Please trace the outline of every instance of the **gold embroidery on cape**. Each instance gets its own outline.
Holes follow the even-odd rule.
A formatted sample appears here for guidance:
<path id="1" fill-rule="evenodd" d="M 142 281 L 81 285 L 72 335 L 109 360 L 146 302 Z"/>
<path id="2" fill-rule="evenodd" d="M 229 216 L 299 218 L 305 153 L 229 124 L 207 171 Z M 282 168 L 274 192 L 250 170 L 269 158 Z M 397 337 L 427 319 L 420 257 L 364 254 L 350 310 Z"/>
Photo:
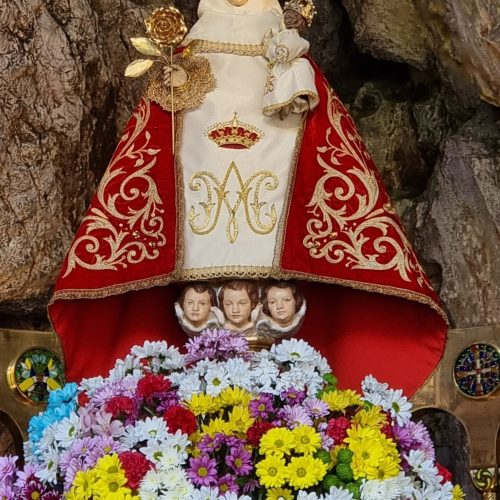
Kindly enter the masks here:
<path id="1" fill-rule="evenodd" d="M 245 181 L 242 177 L 235 163 L 232 161 L 221 182 L 213 173 L 206 171 L 201 171 L 192 175 L 189 182 L 189 188 L 193 191 L 200 191 L 204 186 L 206 193 L 206 199 L 202 202 L 198 202 L 203 212 L 197 212 L 195 207 L 191 206 L 188 217 L 188 221 L 191 229 L 196 235 L 205 235 L 210 233 L 217 225 L 221 216 L 222 207 L 225 206 L 228 214 L 228 220 L 226 226 L 226 236 L 231 245 L 236 241 L 239 233 L 239 225 L 237 217 L 240 206 L 243 206 L 246 222 L 251 231 L 260 235 L 267 235 L 274 229 L 277 219 L 276 209 L 274 204 L 266 210 L 268 204 L 261 200 L 261 190 L 273 191 L 278 188 L 278 177 L 270 171 L 262 170 L 254 173 Z M 235 177 L 239 190 L 233 193 L 227 190 L 228 184 L 232 176 Z M 261 219 L 264 215 L 270 221 L 266 223 Z M 200 216 L 204 217 L 203 222 L 198 222 Z"/>
<path id="2" fill-rule="evenodd" d="M 328 95 L 328 115 L 331 126 L 326 133 L 326 145 L 317 148 L 317 160 L 324 173 L 317 183 L 312 197 L 307 205 L 312 216 L 307 222 L 307 234 L 303 240 L 303 245 L 308 249 L 311 257 L 317 259 L 325 258 L 331 264 L 341 264 L 354 269 L 363 269 L 376 271 L 395 270 L 404 281 L 411 282 L 409 274 L 416 273 L 419 286 L 432 289 L 413 252 L 410 244 L 400 224 L 394 216 L 394 212 L 388 204 L 381 208 L 375 208 L 380 198 L 380 191 L 375 173 L 368 166 L 369 154 L 363 144 L 360 134 L 347 132 L 342 122 L 346 121 L 351 125 L 351 118 L 347 114 L 338 98 L 332 93 L 329 87 L 325 85 Z M 335 167 L 342 163 L 348 163 L 353 166 L 343 173 Z M 340 145 L 333 145 L 332 128 L 340 138 Z M 391 232 L 396 232 L 397 238 L 390 236 Z M 336 202 L 338 208 L 333 207 L 332 199 Z M 377 231 L 378 235 L 374 236 L 372 231 Z M 341 232 L 343 239 L 337 238 Z"/>
<path id="3" fill-rule="evenodd" d="M 162 202 L 155 182 L 149 173 L 157 161 L 156 156 L 160 150 L 149 147 L 151 136 L 147 130 L 143 137 L 139 137 L 143 131 L 150 117 L 150 108 L 149 101 L 143 101 L 134 114 L 135 123 L 132 129 L 127 131 L 122 138 L 116 155 L 112 160 L 101 181 L 97 193 L 98 204 L 90 209 L 90 213 L 83 219 L 82 224 L 85 228 L 85 233 L 74 241 L 68 253 L 68 265 L 63 277 L 67 276 L 78 266 L 91 270 L 115 270 L 139 263 L 146 259 L 153 260 L 160 255 L 159 247 L 166 245 L 166 238 L 163 233 Z M 123 161 L 133 162 L 135 168 L 124 174 Z M 108 193 L 108 186 L 120 181 L 119 189 L 113 187 Z"/>
<path id="4" fill-rule="evenodd" d="M 226 42 L 221 42 L 198 39 L 185 39 L 181 46 L 185 46 L 194 53 L 220 53 L 244 56 L 249 56 L 254 57 L 266 55 L 267 47 L 266 43 L 260 44 L 242 44 Z"/>

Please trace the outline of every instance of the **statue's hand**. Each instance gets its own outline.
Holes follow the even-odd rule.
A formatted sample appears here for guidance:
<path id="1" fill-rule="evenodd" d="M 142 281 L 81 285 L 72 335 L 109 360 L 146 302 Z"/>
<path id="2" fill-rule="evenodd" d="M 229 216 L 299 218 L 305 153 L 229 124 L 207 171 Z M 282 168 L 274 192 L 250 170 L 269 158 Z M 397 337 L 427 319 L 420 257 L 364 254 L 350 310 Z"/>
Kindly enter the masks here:
<path id="1" fill-rule="evenodd" d="M 180 87 L 187 83 L 189 77 L 186 71 L 180 66 L 176 64 L 172 64 L 167 66 L 163 70 L 163 81 L 166 86 L 170 86 L 171 85 L 175 88 Z"/>

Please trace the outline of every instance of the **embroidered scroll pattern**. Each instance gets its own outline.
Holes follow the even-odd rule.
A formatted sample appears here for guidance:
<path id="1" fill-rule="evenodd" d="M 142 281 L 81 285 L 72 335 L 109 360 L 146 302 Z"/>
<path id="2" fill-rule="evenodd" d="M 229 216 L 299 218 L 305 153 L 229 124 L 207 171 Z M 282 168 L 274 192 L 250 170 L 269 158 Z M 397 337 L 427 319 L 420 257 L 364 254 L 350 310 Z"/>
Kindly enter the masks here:
<path id="1" fill-rule="evenodd" d="M 238 211 L 242 206 L 248 227 L 255 233 L 261 235 L 269 234 L 274 228 L 277 220 L 276 209 L 273 203 L 267 210 L 268 204 L 261 199 L 262 190 L 272 191 L 278 188 L 278 177 L 270 171 L 259 171 L 253 174 L 245 182 L 235 163 L 232 162 L 221 181 L 214 174 L 208 171 L 201 171 L 196 173 L 190 178 L 189 187 L 192 191 L 199 191 L 204 188 L 206 195 L 205 201 L 198 203 L 202 210 L 198 213 L 195 207 L 191 206 L 188 217 L 190 228 L 196 235 L 206 235 L 213 231 L 219 222 L 221 216 L 222 208 L 226 208 L 228 215 L 228 219 L 225 230 L 227 239 L 231 244 L 235 243 L 239 234 Z M 228 189 L 228 185 L 233 175 L 237 183 L 238 191 L 231 193 Z M 200 217 L 204 219 L 200 222 Z"/>
<path id="2" fill-rule="evenodd" d="M 122 138 L 116 154 L 101 181 L 92 207 L 81 223 L 86 232 L 74 241 L 69 251 L 67 268 L 63 277 L 67 276 L 78 266 L 91 270 L 115 270 L 139 263 L 146 259 L 153 260 L 159 256 L 159 247 L 166 245 L 166 238 L 163 233 L 162 204 L 155 181 L 150 175 L 150 171 L 156 163 L 159 150 L 149 146 L 151 136 L 149 132 L 142 133 L 150 117 L 150 102 L 144 101 L 134 113 L 135 124 Z M 125 169 L 124 164 L 133 164 L 133 168 Z"/>
<path id="3" fill-rule="evenodd" d="M 379 207 L 381 194 L 375 172 L 368 167 L 370 157 L 348 114 L 339 100 L 325 83 L 328 95 L 328 115 L 331 126 L 326 130 L 326 145 L 317 148 L 317 160 L 324 173 L 317 183 L 312 197 L 307 206 L 312 217 L 307 221 L 307 234 L 303 240 L 303 244 L 309 251 L 310 256 L 316 259 L 325 259 L 332 264 L 342 264 L 347 267 L 377 271 L 395 270 L 405 282 L 413 281 L 408 275 L 415 274 L 419 287 L 431 287 L 414 254 L 410 244 L 389 202 Z M 352 165 L 344 170 L 337 169 L 336 165 Z M 335 134 L 339 136 L 340 141 L 334 141 Z"/>

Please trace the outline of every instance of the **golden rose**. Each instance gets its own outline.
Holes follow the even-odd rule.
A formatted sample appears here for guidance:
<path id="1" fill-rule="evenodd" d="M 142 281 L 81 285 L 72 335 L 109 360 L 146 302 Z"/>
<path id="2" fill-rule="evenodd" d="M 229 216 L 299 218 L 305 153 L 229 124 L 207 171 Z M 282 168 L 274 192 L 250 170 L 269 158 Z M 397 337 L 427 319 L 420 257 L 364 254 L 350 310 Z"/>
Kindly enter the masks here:
<path id="1" fill-rule="evenodd" d="M 150 17 L 145 20 L 147 31 L 152 40 L 159 44 L 163 45 L 174 46 L 180 43 L 187 33 L 187 28 L 184 21 L 184 17 L 178 9 L 172 6 L 167 7 L 162 7 L 154 10 Z"/>

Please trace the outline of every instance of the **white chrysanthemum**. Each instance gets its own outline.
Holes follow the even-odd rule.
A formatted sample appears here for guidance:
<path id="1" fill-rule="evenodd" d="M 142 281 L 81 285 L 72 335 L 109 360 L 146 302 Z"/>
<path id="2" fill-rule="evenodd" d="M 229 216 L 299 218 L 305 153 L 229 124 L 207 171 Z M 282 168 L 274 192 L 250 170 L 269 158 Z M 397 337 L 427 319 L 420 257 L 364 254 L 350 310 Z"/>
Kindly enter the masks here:
<path id="1" fill-rule="evenodd" d="M 233 492 L 228 492 L 218 497 L 219 500 L 251 500 L 251 497 L 246 495 L 239 496 L 239 495 Z"/>
<path id="2" fill-rule="evenodd" d="M 430 485 L 426 485 L 421 488 L 417 488 L 413 490 L 411 498 L 417 500 L 452 500 L 453 496 L 451 489 L 449 490 L 438 487 L 436 488 Z"/>
<path id="3" fill-rule="evenodd" d="M 322 377 L 316 369 L 312 366 L 310 366 L 300 363 L 295 366 L 293 370 L 298 370 L 302 372 L 304 379 L 305 384 L 307 388 L 307 394 L 310 396 L 315 396 L 319 390 L 323 388 L 324 381 Z"/>
<path id="4" fill-rule="evenodd" d="M 324 499 L 327 500 L 353 500 L 353 495 L 348 491 L 342 488 L 332 487 L 331 487 L 329 491 L 329 493 L 325 494 Z"/>
<path id="5" fill-rule="evenodd" d="M 223 389 L 229 387 L 230 383 L 228 374 L 223 364 L 218 364 L 220 365 L 213 366 L 208 369 L 204 377 L 206 382 L 206 393 L 210 395 L 216 396 L 220 394 Z"/>
<path id="6" fill-rule="evenodd" d="M 208 369 L 218 365 L 219 363 L 217 361 L 205 359 L 204 359 L 197 361 L 191 368 L 191 370 L 197 373 L 201 376 L 203 376 L 207 373 Z"/>
<path id="7" fill-rule="evenodd" d="M 109 380 L 121 380 L 127 376 L 132 375 L 135 377 L 139 377 L 142 373 L 140 359 L 128 353 L 124 360 L 118 359 L 115 363 L 114 368 L 109 371 Z"/>
<path id="8" fill-rule="evenodd" d="M 174 386 L 178 386 L 178 394 L 181 399 L 188 399 L 189 396 L 193 394 L 198 394 L 203 391 L 202 382 L 199 374 L 195 372 L 187 372 L 183 374 L 181 373 L 173 373 L 168 376 L 172 382 Z"/>
<path id="9" fill-rule="evenodd" d="M 185 362 L 184 357 L 177 348 L 173 347 L 169 347 L 164 354 L 164 358 L 159 367 L 164 370 L 177 370 L 181 369 L 185 366 Z"/>
<path id="10" fill-rule="evenodd" d="M 55 434 L 56 429 L 59 422 L 54 422 L 56 423 L 51 424 L 44 429 L 41 440 L 38 442 L 36 454 L 40 455 L 40 453 L 48 452 L 52 450 L 58 450 L 58 445 L 56 441 Z"/>
<path id="11" fill-rule="evenodd" d="M 413 489 L 411 482 L 411 478 L 407 477 L 402 471 L 398 476 L 387 479 L 383 481 L 377 480 L 368 480 L 363 483 L 361 487 L 361 500 L 397 500 L 401 498 L 408 498 L 408 492 L 410 496 Z"/>
<path id="12" fill-rule="evenodd" d="M 426 458 L 425 452 L 421 450 L 411 450 L 405 457 L 413 472 L 415 474 L 425 483 L 430 486 L 436 488 L 440 483 L 441 476 L 438 475 L 438 470 L 434 465 L 432 460 Z"/>
<path id="13" fill-rule="evenodd" d="M 105 379 L 101 376 L 96 376 L 98 377 L 86 378 L 82 379 L 79 386 L 79 391 L 85 391 L 90 398 L 92 397 L 96 389 L 101 387 L 104 383 Z"/>
<path id="14" fill-rule="evenodd" d="M 168 499 L 172 500 L 177 499 L 182 500 L 189 497 L 193 490 L 193 485 L 187 478 L 183 469 L 178 467 L 167 470 L 151 470 L 147 472 L 140 484 L 139 489 L 139 494 L 141 499 L 146 498 L 153 498 L 150 494 L 155 494 L 157 498 Z"/>
<path id="15" fill-rule="evenodd" d="M 140 440 L 137 434 L 136 430 L 135 425 L 128 425 L 124 428 L 124 432 L 119 438 L 119 442 L 127 449 L 133 449 L 137 444 Z"/>
<path id="16" fill-rule="evenodd" d="M 187 458 L 187 454 L 184 450 L 180 451 L 175 447 L 166 446 L 164 442 L 158 442 L 154 440 L 150 440 L 145 447 L 140 447 L 140 452 L 146 456 L 151 462 L 153 462 L 158 470 L 166 470 L 183 465 Z"/>
<path id="17" fill-rule="evenodd" d="M 156 357 L 165 356 L 168 348 L 166 343 L 163 341 L 150 341 L 146 340 L 143 346 L 132 346 L 131 353 L 135 356 L 140 359 L 147 359 Z"/>
<path id="18" fill-rule="evenodd" d="M 190 496 L 188 500 L 218 500 L 219 495 L 218 492 L 218 488 L 214 488 L 203 486 L 198 489 L 192 491 Z"/>
<path id="19" fill-rule="evenodd" d="M 270 350 L 280 362 L 295 362 L 300 361 L 306 363 L 313 363 L 317 355 L 315 350 L 306 342 L 301 339 L 293 339 L 289 340 L 285 340 L 279 344 L 274 344 Z"/>
<path id="20" fill-rule="evenodd" d="M 303 390 L 306 388 L 307 380 L 306 374 L 300 369 L 294 367 L 290 371 L 282 373 L 276 381 L 276 389 L 280 392 L 286 390 L 290 388 L 294 388 L 298 390 Z"/>
<path id="21" fill-rule="evenodd" d="M 318 353 L 318 355 L 316 358 L 315 363 L 315 367 L 321 376 L 323 376 L 328 373 L 329 373 L 333 372 L 326 358 L 322 356 Z"/>
<path id="22" fill-rule="evenodd" d="M 43 454 L 42 459 L 43 468 L 35 473 L 35 476 L 43 482 L 53 484 L 57 484 L 57 477 L 59 461 L 59 452 L 53 449 L 49 449 L 51 450 Z"/>
<path id="23" fill-rule="evenodd" d="M 166 423 L 163 418 L 153 417 L 148 417 L 143 421 L 138 421 L 136 424 L 136 434 L 140 442 L 141 441 L 146 441 L 151 439 L 155 439 L 158 441 L 164 440 L 167 436 L 168 429 Z"/>
<path id="24" fill-rule="evenodd" d="M 225 368 L 228 376 L 229 384 L 235 386 L 250 390 L 252 385 L 252 372 L 250 367 L 250 363 L 240 358 L 233 358 L 228 360 L 225 364 Z"/>
<path id="25" fill-rule="evenodd" d="M 363 399 L 374 405 L 378 405 L 382 406 L 387 399 L 388 395 L 388 383 L 380 383 L 376 378 L 371 375 L 366 376 L 361 385 L 364 396 Z"/>
<path id="26" fill-rule="evenodd" d="M 253 378 L 256 385 L 264 388 L 264 387 L 268 388 L 273 387 L 280 373 L 279 369 L 275 362 L 271 360 L 264 357 L 262 357 L 253 365 L 252 374 Z"/>
<path id="27" fill-rule="evenodd" d="M 69 417 L 65 418 L 56 424 L 54 428 L 54 437 L 57 442 L 59 448 L 67 449 L 74 441 L 77 435 L 80 433 L 81 429 L 80 417 L 74 411 Z"/>
<path id="28" fill-rule="evenodd" d="M 399 426 L 403 426 L 408 423 L 411 418 L 411 414 L 412 404 L 408 401 L 407 397 L 403 396 L 401 388 L 397 390 L 391 389 L 386 394 L 386 396 L 382 402 L 382 405 L 384 409 L 389 411 L 392 418 L 396 421 Z"/>
<path id="29" fill-rule="evenodd" d="M 187 447 L 191 445 L 189 439 L 186 434 L 185 434 L 180 430 L 178 430 L 174 433 L 168 433 L 166 437 L 163 442 L 163 446 L 175 448 L 178 452 L 187 458 L 187 454 L 185 455 Z"/>
<path id="30" fill-rule="evenodd" d="M 298 491 L 297 500 L 353 500 L 352 494 L 348 491 L 342 488 L 332 487 L 329 492 L 323 495 L 319 495 L 315 493 L 308 493 L 302 490 Z"/>

